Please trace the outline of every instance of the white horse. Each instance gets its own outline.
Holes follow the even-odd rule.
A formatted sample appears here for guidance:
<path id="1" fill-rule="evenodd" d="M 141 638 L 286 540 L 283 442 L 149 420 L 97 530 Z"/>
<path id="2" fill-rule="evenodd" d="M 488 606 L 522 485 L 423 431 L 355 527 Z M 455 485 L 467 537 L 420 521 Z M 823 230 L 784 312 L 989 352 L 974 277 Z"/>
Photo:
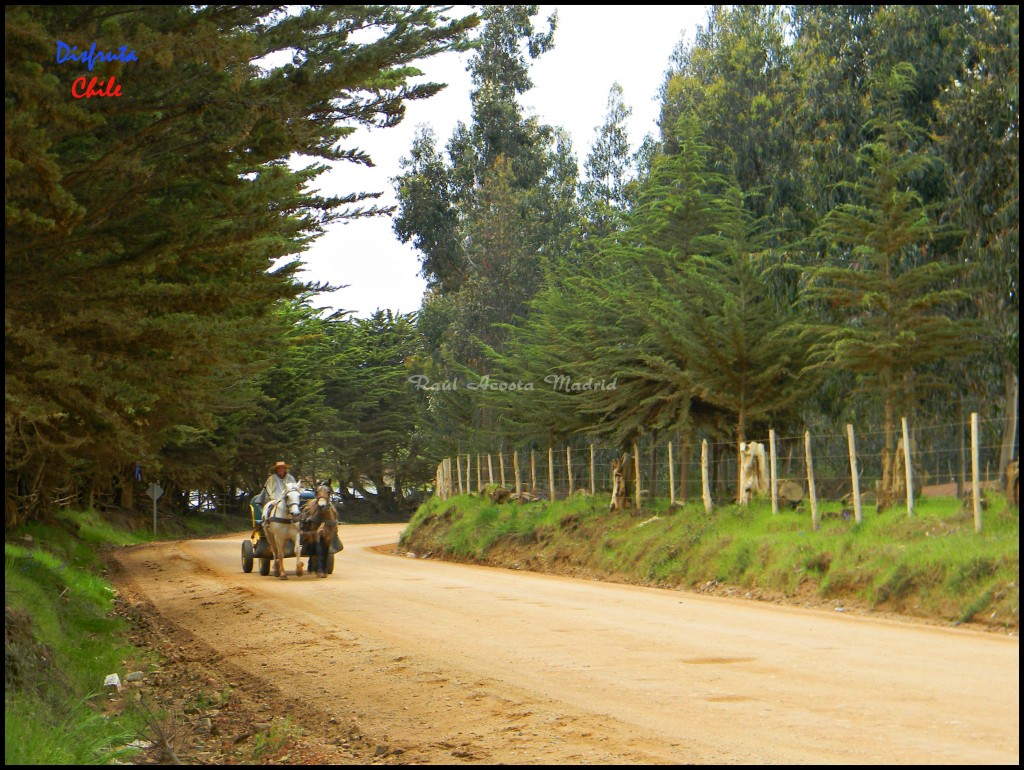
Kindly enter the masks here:
<path id="1" fill-rule="evenodd" d="M 287 542 L 291 540 L 296 560 L 296 576 L 301 576 L 303 572 L 302 562 L 299 558 L 300 546 L 300 488 L 298 484 L 288 483 L 284 498 L 268 503 L 263 522 L 264 533 L 273 554 L 274 564 L 274 575 L 283 579 L 288 579 L 285 573 L 284 560 L 287 551 Z"/>

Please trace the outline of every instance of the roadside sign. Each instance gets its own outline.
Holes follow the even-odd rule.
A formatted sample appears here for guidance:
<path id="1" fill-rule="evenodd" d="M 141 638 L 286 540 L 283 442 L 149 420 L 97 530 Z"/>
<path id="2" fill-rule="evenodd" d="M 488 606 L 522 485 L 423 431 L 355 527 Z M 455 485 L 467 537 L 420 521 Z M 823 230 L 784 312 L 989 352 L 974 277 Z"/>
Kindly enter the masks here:
<path id="1" fill-rule="evenodd" d="M 153 530 L 155 536 L 157 532 L 157 501 L 164 491 L 158 483 L 154 482 L 147 488 L 146 493 L 153 501 Z"/>

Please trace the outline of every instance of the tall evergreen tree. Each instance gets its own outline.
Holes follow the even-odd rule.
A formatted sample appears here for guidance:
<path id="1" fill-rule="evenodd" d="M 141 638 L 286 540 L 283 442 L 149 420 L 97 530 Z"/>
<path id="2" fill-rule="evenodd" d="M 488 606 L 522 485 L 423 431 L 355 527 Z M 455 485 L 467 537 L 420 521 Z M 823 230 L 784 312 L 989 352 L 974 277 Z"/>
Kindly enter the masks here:
<path id="1" fill-rule="evenodd" d="M 516 347 L 501 360 L 506 372 L 527 371 L 551 386 L 498 399 L 528 438 L 560 438 L 578 431 L 602 436 L 626 447 L 644 433 L 671 429 L 704 430 L 745 440 L 750 421 L 780 413 L 799 399 L 813 380 L 805 376 L 811 356 L 800 317 L 770 299 L 765 280 L 766 269 L 755 256 L 754 231 L 734 181 L 709 169 L 711 149 L 703 143 L 694 116 L 680 116 L 673 141 L 677 154 L 657 157 L 624 230 L 601 240 L 595 259 L 562 276 L 537 299 L 529 322 L 515 335 Z"/>
<path id="2" fill-rule="evenodd" d="M 423 271 L 432 290 L 425 299 L 420 318 L 436 374 L 448 380 L 477 378 L 493 371 L 491 350 L 503 348 L 507 325 L 519 324 L 550 266 L 576 250 L 581 221 L 577 199 L 578 169 L 567 134 L 524 114 L 518 100 L 531 86 L 528 62 L 552 47 L 556 18 L 549 18 L 547 31 L 537 32 L 532 21 L 538 6 L 489 6 L 482 11 L 484 23 L 468 68 L 472 77 L 472 123 L 458 125 L 447 144 L 443 171 L 431 136 L 420 135 L 396 183 L 400 209 L 394 228 L 403 240 L 414 242 L 423 252 Z M 434 408 L 449 408 L 464 418 L 438 421 L 487 434 L 497 430 L 492 411 L 480 402 L 479 394 L 465 390 L 434 399 Z"/>
<path id="3" fill-rule="evenodd" d="M 974 328 L 948 314 L 962 292 L 953 282 L 963 267 L 938 260 L 934 252 L 936 228 L 912 180 L 935 161 L 921 129 L 903 116 L 900 95 L 913 86 L 914 70 L 907 64 L 895 66 L 887 78 L 877 80 L 873 116 L 866 129 L 873 138 L 860 151 L 861 174 L 850 186 L 850 202 L 836 207 L 823 220 L 819 233 L 837 248 L 829 264 L 806 269 L 812 279 L 811 295 L 826 301 L 836 312 L 836 326 L 830 330 L 834 365 L 853 372 L 878 393 L 883 405 L 884 432 L 883 475 L 878 501 L 880 511 L 893 502 L 893 481 L 890 470 L 899 410 L 909 408 L 918 393 L 937 384 L 921 380 L 923 364 L 962 357 Z"/>
<path id="4" fill-rule="evenodd" d="M 524 117 L 517 98 L 533 87 L 529 75 L 529 60 L 540 56 L 553 45 L 555 18 L 550 18 L 548 32 L 536 32 L 531 17 L 537 14 L 538 6 L 486 6 L 482 12 L 483 23 L 468 67 L 473 85 L 471 94 L 472 116 L 470 126 L 460 122 L 446 145 L 447 159 L 441 158 L 432 132 L 420 133 L 415 138 L 409 158 L 401 160 L 404 172 L 394 179 L 400 209 L 393 226 L 402 242 L 412 242 L 423 254 L 423 273 L 429 285 L 436 285 L 444 292 L 457 291 L 466 272 L 457 225 L 472 215 L 476 191 L 499 156 L 509 162 L 516 188 L 526 190 L 536 187 L 547 172 L 544 152 L 552 130 Z"/>
<path id="5" fill-rule="evenodd" d="M 705 26 L 699 27 L 692 45 L 681 44 L 675 53 L 662 89 L 661 123 L 666 153 L 674 152 L 675 121 L 681 113 L 698 116 L 707 143 L 715 149 L 715 170 L 734 175 L 744 198 L 744 205 L 765 232 L 769 245 L 787 242 L 787 229 L 808 229 L 798 168 L 798 157 L 791 117 L 794 103 L 790 49 L 786 42 L 788 15 L 782 6 L 711 6 Z"/>
<path id="6" fill-rule="evenodd" d="M 622 227 L 624 216 L 629 209 L 630 201 L 627 191 L 630 183 L 636 176 L 634 160 L 631 156 L 626 122 L 633 111 L 624 103 L 622 87 L 616 82 L 609 91 L 606 114 L 603 124 L 595 129 L 595 138 L 584 164 L 585 180 L 580 186 L 580 196 L 587 222 L 587 240 L 600 238 Z"/>
<path id="7" fill-rule="evenodd" d="M 366 501 L 377 511 L 391 514 L 409 511 L 403 508 L 410 493 L 431 478 L 436 458 L 427 457 L 428 446 L 423 435 L 424 395 L 410 383 L 411 363 L 420 355 L 422 343 L 416 327 L 414 314 L 397 314 L 382 309 L 366 319 L 337 319 L 327 326 L 333 350 L 329 370 L 325 375 L 325 404 L 332 410 L 327 434 L 333 465 L 332 475 L 348 499 Z"/>
<path id="8" fill-rule="evenodd" d="M 5 516 L 9 525 L 46 507 L 44 489 L 109 489 L 111 476 L 129 478 L 139 462 L 147 480 L 158 476 L 165 448 L 176 453 L 194 437 L 201 443 L 257 397 L 259 371 L 268 367 L 280 328 L 270 321 L 275 303 L 299 295 L 297 255 L 335 218 L 376 214 L 375 191 L 328 197 L 308 192 L 327 161 L 370 162 L 350 141 L 358 126 L 390 126 L 402 118 L 404 101 L 436 94 L 439 84 L 411 85 L 414 61 L 455 46 L 476 20 L 444 21 L 435 7 L 356 6 L 305 8 L 293 12 L 261 6 L 13 6 L 5 12 L 6 237 L 5 242 Z M 136 49 L 138 60 L 102 62 L 91 72 L 85 64 L 55 61 L 56 41 L 108 51 Z M 80 75 L 119 80 L 122 97 L 76 100 L 70 84 Z M 286 163 L 294 152 L 321 162 L 295 171 Z M 254 63 L 287 51 L 286 62 L 262 69 Z M 365 43 L 352 42 L 353 33 L 382 32 Z"/>
<path id="9" fill-rule="evenodd" d="M 969 265 L 966 280 L 971 301 L 964 311 L 983 320 L 988 333 L 979 355 L 967 364 L 973 372 L 991 372 L 989 376 L 969 378 L 981 385 L 1000 381 L 1004 424 L 1000 454 L 1000 475 L 1013 457 L 1018 429 L 1019 373 L 1019 10 L 1018 6 L 971 6 L 971 44 L 966 51 L 961 75 L 946 84 L 937 102 L 940 145 L 950 180 L 946 214 L 964 236 L 959 248 L 961 259 Z"/>

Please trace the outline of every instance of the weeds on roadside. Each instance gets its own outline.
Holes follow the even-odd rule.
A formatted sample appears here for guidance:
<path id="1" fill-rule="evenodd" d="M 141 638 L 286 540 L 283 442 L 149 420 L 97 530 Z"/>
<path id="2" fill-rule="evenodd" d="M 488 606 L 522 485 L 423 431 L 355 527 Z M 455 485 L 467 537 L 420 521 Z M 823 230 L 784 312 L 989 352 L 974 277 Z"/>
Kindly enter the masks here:
<path id="1" fill-rule="evenodd" d="M 266 732 L 258 733 L 254 736 L 251 751 L 252 760 L 257 761 L 275 755 L 297 740 L 301 735 L 301 729 L 292 721 L 291 717 L 287 716 L 270 727 Z"/>

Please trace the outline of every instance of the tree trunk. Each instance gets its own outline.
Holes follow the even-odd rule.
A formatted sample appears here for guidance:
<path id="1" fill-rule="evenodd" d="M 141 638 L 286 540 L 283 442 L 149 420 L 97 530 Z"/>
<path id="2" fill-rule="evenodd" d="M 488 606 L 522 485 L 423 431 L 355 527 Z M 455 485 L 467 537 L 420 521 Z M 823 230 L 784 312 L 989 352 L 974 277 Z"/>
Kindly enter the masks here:
<path id="1" fill-rule="evenodd" d="M 894 407 L 892 389 L 887 388 L 884 405 L 884 446 L 882 452 L 882 477 L 877 494 L 876 510 L 879 514 L 891 507 L 894 501 L 893 476 L 894 430 Z"/>
<path id="2" fill-rule="evenodd" d="M 1005 416 L 1001 443 L 999 471 L 1001 477 L 1005 472 L 1006 468 L 1015 457 L 1014 450 L 1016 442 L 1019 398 L 1019 382 L 1016 371 L 1008 363 L 1004 368 L 1005 400 Z"/>
<path id="3" fill-rule="evenodd" d="M 120 488 L 120 506 L 125 509 L 129 510 L 133 510 L 134 506 L 134 490 L 133 477 L 130 473 L 126 476 L 118 476 L 118 481 Z"/>
<path id="4" fill-rule="evenodd" d="M 680 442 L 679 479 L 678 499 L 680 503 L 685 504 L 688 502 L 688 469 L 691 445 L 689 432 L 688 431 L 686 439 Z"/>
<path id="5" fill-rule="evenodd" d="M 634 460 L 629 453 L 623 452 L 618 459 L 612 461 L 611 469 L 612 481 L 612 490 L 609 511 L 619 511 L 631 505 L 630 493 L 635 482 L 635 473 Z"/>
<path id="6" fill-rule="evenodd" d="M 1019 510 L 1019 460 L 1012 460 L 1007 466 L 1004 472 L 1004 486 L 1007 502 L 1008 509 L 1012 511 Z"/>

